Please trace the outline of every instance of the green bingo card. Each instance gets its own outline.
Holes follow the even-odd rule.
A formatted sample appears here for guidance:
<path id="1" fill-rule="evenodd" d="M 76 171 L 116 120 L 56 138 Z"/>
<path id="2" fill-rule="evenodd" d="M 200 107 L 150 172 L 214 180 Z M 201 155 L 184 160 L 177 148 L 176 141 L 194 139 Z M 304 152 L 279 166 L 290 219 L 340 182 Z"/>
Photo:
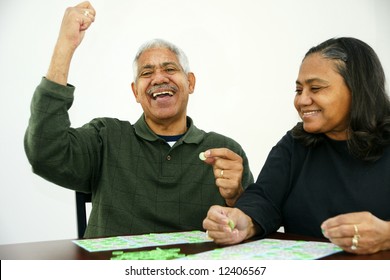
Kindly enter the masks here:
<path id="1" fill-rule="evenodd" d="M 159 246 L 175 244 L 197 243 L 204 242 L 210 242 L 211 240 L 207 238 L 205 232 L 199 231 L 190 231 L 186 232 L 162 233 L 155 233 L 139 235 L 125 236 L 91 239 L 73 240 L 74 243 L 81 247 L 90 252 L 124 249 L 130 249 L 146 247 Z"/>
<path id="2" fill-rule="evenodd" d="M 339 247 L 331 243 L 321 242 L 299 241 L 268 239 L 264 239 L 262 240 L 254 241 L 229 247 L 214 249 L 214 250 L 187 256 L 182 259 L 197 260 L 309 260 L 316 259 L 335 253 L 342 251 Z"/>

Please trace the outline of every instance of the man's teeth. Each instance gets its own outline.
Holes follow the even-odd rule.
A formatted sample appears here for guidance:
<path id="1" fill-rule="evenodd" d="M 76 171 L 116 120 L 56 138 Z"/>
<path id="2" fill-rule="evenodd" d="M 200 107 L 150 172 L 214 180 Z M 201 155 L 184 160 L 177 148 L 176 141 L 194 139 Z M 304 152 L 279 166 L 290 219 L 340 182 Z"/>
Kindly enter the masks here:
<path id="1" fill-rule="evenodd" d="M 161 92 L 153 93 L 153 98 L 155 98 L 161 95 L 166 95 L 173 96 L 173 93 L 169 91 L 163 91 L 165 92 Z"/>

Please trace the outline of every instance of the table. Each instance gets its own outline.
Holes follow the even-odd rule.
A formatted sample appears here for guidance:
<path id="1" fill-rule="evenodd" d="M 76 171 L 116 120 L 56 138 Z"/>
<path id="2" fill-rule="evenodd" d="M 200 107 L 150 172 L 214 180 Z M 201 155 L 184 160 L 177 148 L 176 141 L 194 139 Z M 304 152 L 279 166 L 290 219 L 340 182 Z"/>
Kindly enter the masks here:
<path id="1" fill-rule="evenodd" d="M 72 242 L 72 240 L 58 240 L 56 241 L 50 241 L 14 244 L 4 245 L 0 245 L 0 259 L 3 260 L 86 260 L 109 260 L 112 256 L 112 251 L 89 252 L 80 247 Z M 344 252 L 341 252 L 321 258 L 327 260 L 390 260 L 390 250 L 368 255 L 357 255 Z M 212 242 L 204 242 L 206 243 L 186 244 L 178 244 L 163 246 L 158 246 L 161 248 L 180 248 L 183 254 L 193 254 L 215 249 L 221 247 Z M 267 236 L 267 238 L 289 240 L 320 241 L 327 242 L 327 240 L 277 232 Z M 126 252 L 146 250 L 149 249 L 155 249 L 155 247 L 143 247 L 145 248 L 122 250 Z"/>

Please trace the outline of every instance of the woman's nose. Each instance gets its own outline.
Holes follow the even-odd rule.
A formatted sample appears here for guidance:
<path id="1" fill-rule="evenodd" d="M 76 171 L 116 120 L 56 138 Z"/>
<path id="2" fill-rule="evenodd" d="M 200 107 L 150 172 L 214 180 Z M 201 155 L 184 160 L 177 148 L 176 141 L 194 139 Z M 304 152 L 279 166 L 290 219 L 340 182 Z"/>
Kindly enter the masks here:
<path id="1" fill-rule="evenodd" d="M 297 105 L 303 106 L 310 105 L 311 105 L 313 101 L 312 100 L 311 94 L 304 90 L 303 90 L 301 94 L 296 96 L 296 101 Z"/>

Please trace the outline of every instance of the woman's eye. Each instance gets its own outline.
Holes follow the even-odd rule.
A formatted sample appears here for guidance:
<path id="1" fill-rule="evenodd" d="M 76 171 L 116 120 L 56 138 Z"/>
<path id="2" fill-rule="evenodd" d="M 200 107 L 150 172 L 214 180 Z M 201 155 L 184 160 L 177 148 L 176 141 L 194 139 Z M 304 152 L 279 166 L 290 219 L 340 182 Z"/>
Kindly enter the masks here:
<path id="1" fill-rule="evenodd" d="M 311 91 L 315 93 L 316 92 L 317 92 L 322 88 L 318 87 L 311 87 Z"/>

